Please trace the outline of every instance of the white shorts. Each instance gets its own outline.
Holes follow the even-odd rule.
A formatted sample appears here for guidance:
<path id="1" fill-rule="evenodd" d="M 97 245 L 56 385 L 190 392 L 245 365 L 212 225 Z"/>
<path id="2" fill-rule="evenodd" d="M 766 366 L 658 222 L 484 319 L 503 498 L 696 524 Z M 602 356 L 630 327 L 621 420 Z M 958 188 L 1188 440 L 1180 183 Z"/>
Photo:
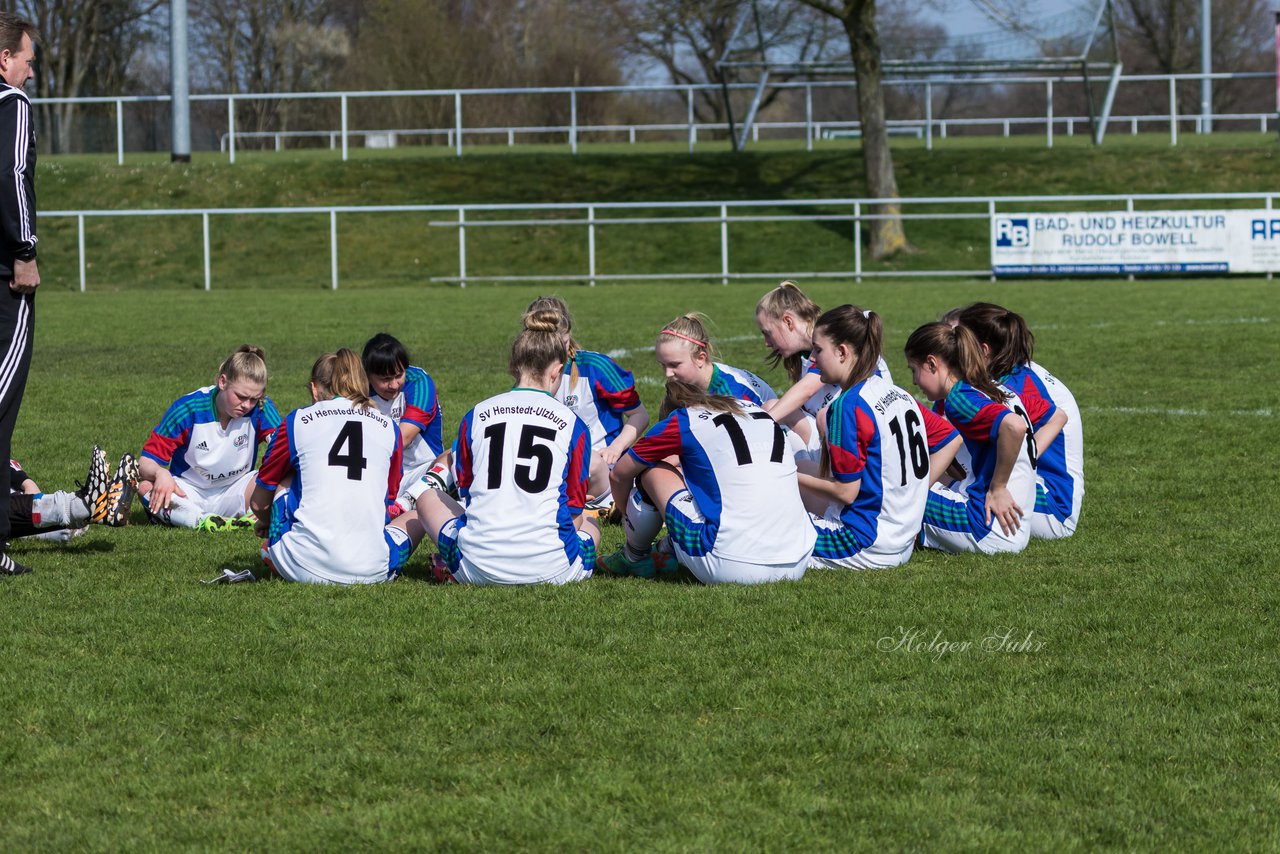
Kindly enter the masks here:
<path id="1" fill-rule="evenodd" d="M 272 513 L 269 537 L 263 545 L 260 554 L 265 563 L 279 576 L 285 580 L 300 583 L 341 585 L 369 584 L 394 580 L 415 548 L 407 532 L 393 525 L 383 527 L 383 537 L 387 550 L 385 571 L 373 573 L 357 574 L 342 566 L 311 567 L 291 559 L 284 542 L 294 527 L 299 498 L 292 490 L 278 489 L 272 503 Z M 379 553 L 378 561 L 384 560 Z"/>
<path id="2" fill-rule="evenodd" d="M 250 470 L 231 483 L 221 486 L 208 486 L 192 482 L 182 477 L 175 478 L 186 496 L 186 502 L 198 510 L 201 516 L 214 515 L 233 517 L 244 515 L 250 512 L 245 497 L 247 489 L 256 480 L 257 470 Z"/>
<path id="3" fill-rule="evenodd" d="M 1031 518 L 1024 517 L 1018 530 L 1011 536 L 1005 536 L 996 520 L 987 531 L 976 528 L 969 513 L 970 497 L 935 484 L 928 494 L 920 541 L 922 546 L 952 553 L 975 552 L 990 554 L 1024 551 L 1029 541 L 1031 529 Z"/>
<path id="4" fill-rule="evenodd" d="M 596 560 L 596 542 L 586 531 L 577 531 L 581 546 L 581 555 L 570 566 L 556 574 L 546 577 L 531 576 L 526 580 L 519 580 L 509 575 L 505 578 L 497 578 L 474 565 L 465 555 L 457 540 L 458 519 L 454 518 L 445 523 L 436 537 L 437 548 L 457 583 L 478 586 L 524 584 L 544 584 L 561 585 L 591 579 Z"/>
<path id="5" fill-rule="evenodd" d="M 813 557 L 809 565 L 814 568 L 863 570 L 868 569 L 885 569 L 897 567 L 907 563 L 914 551 L 914 542 L 910 542 L 904 551 L 896 554 L 877 553 L 870 548 L 865 548 L 857 552 L 839 557 Z M 815 528 L 818 532 L 819 542 L 824 542 L 824 533 L 842 531 L 845 526 L 840 516 L 843 507 L 833 503 L 823 518 L 811 516 Z"/>
<path id="6" fill-rule="evenodd" d="M 742 584 L 760 584 L 786 580 L 798 580 L 802 578 L 811 560 L 811 551 L 804 554 L 799 560 L 776 563 L 747 562 L 717 555 L 714 550 L 698 556 L 687 554 L 674 539 L 670 539 L 671 548 L 678 562 L 687 569 L 703 584 L 710 585 L 727 583 Z M 688 489 L 678 491 L 669 499 L 666 510 L 669 529 L 674 528 L 671 519 L 678 518 L 680 530 L 693 530 L 705 523 L 705 518 Z"/>

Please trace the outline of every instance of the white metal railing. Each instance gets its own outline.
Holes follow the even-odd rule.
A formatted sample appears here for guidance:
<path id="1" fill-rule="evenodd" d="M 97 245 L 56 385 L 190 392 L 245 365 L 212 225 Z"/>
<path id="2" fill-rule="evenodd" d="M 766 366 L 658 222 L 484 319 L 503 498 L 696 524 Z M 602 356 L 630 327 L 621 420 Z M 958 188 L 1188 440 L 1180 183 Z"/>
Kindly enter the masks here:
<path id="1" fill-rule="evenodd" d="M 457 229 L 457 276 L 432 276 L 427 281 L 456 283 L 463 287 L 469 282 L 585 281 L 593 286 L 599 281 L 665 280 L 718 280 L 724 285 L 735 279 L 834 278 L 974 277 L 990 275 L 990 268 L 979 270 L 930 269 L 905 271 L 867 270 L 863 262 L 860 235 L 862 223 L 888 218 L 873 211 L 880 206 L 893 203 L 906 209 L 947 206 L 948 210 L 903 211 L 903 220 L 985 220 L 989 223 L 998 212 L 1010 213 L 1010 206 L 1041 205 L 1123 205 L 1126 211 L 1138 210 L 1137 203 L 1233 202 L 1256 201 L 1270 211 L 1279 192 L 1248 193 L 1131 194 L 928 197 L 892 199 L 853 199 L 654 202 L 623 202 L 512 204 L 277 207 L 135 210 L 93 210 L 41 212 L 42 219 L 75 218 L 77 226 L 80 291 L 86 291 L 85 224 L 88 219 L 120 217 L 201 217 L 202 229 L 204 290 L 212 289 L 210 227 L 211 216 L 276 216 L 328 214 L 331 289 L 339 287 L 338 214 L 431 213 L 448 217 L 429 221 L 431 227 Z M 729 245 L 730 224 L 767 222 L 849 222 L 852 227 L 852 256 L 848 268 L 832 271 L 741 272 L 732 269 Z M 662 273 L 602 274 L 597 265 L 599 227 L 650 224 L 718 224 L 720 270 Z M 526 228 L 530 226 L 586 228 L 587 270 L 558 274 L 473 275 L 467 270 L 467 232 L 479 228 Z M 759 214 L 752 210 L 776 208 L 840 209 L 841 213 Z M 666 211 L 669 216 L 627 215 L 631 211 Z M 475 219 L 477 215 L 510 215 L 500 219 Z"/>
<path id="2" fill-rule="evenodd" d="M 374 91 L 191 95 L 192 102 L 225 103 L 227 119 L 219 148 L 235 163 L 237 140 L 278 133 L 277 140 L 307 137 L 329 137 L 331 148 L 341 148 L 343 161 L 348 159 L 351 138 L 396 130 L 353 129 L 348 121 L 350 101 L 402 98 L 443 99 L 451 103 L 454 121 L 452 128 L 419 129 L 424 133 L 447 135 L 447 144 L 461 157 L 466 136 L 506 135 L 513 145 L 516 133 L 551 133 L 564 136 L 571 152 L 576 153 L 582 133 L 627 130 L 632 141 L 636 132 L 681 132 L 692 152 L 700 130 L 721 127 L 695 122 L 694 103 L 697 92 L 719 92 L 721 87 L 711 84 L 676 85 L 393 90 Z M 1075 124 L 1089 121 L 1084 117 L 1054 117 L 1054 86 L 1082 84 L 1084 78 L 1072 76 L 1011 76 L 1007 77 L 903 79 L 885 80 L 884 87 L 922 90 L 923 117 L 893 120 L 892 124 L 923 128 L 927 147 L 932 147 L 935 131 L 945 138 L 947 127 L 1002 125 L 1007 136 L 1011 128 L 1037 124 L 1045 128 L 1046 145 L 1052 147 L 1056 128 L 1064 123 L 1070 136 Z M 982 118 L 934 117 L 933 108 L 935 87 L 953 86 L 1032 86 L 1044 89 L 1044 112 L 1043 116 Z M 507 127 L 468 127 L 464 125 L 464 97 L 554 95 L 568 98 L 570 124 L 537 128 Z M 579 123 L 579 95 L 602 93 L 642 95 L 661 94 L 681 96 L 685 105 L 685 121 L 653 124 L 586 126 Z M 337 100 L 340 118 L 338 129 L 268 132 L 236 130 L 237 103 L 263 100 Z M 1274 79 L 1273 72 L 1225 72 L 1211 74 L 1131 75 L 1120 77 L 1120 86 L 1144 83 L 1164 83 L 1167 87 L 1167 113 L 1129 117 L 1123 120 L 1168 125 L 1171 143 L 1176 146 L 1179 122 L 1194 122 L 1196 133 L 1211 131 L 1213 121 L 1257 120 L 1264 131 L 1275 112 L 1270 103 L 1260 104 L 1258 111 L 1212 117 L 1207 127 L 1199 113 L 1180 113 L 1175 85 L 1180 81 Z M 804 129 L 802 138 L 810 149 L 824 127 L 857 127 L 857 122 L 822 120 L 814 117 L 813 94 L 815 90 L 853 88 L 853 80 L 769 82 L 769 88 L 804 92 L 804 121 L 766 123 L 766 128 Z M 117 163 L 123 163 L 125 148 L 125 104 L 169 103 L 169 95 L 33 99 L 33 103 L 111 104 L 115 109 Z M 734 84 L 731 89 L 753 92 L 756 84 Z"/>

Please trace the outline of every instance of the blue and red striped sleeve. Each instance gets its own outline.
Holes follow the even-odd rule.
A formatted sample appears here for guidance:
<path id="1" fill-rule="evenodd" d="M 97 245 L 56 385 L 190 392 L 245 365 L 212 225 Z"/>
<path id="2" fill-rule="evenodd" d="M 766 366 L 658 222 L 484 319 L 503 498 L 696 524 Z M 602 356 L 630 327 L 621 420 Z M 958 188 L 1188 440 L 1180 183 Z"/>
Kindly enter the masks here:
<path id="1" fill-rule="evenodd" d="M 929 451 L 931 454 L 937 452 L 959 434 L 953 425 L 945 418 L 917 402 L 917 406 L 920 410 L 925 428 Z"/>
<path id="2" fill-rule="evenodd" d="M 975 441 L 987 442 L 995 440 L 1000 423 L 1006 416 L 1011 414 L 1011 410 L 964 382 L 957 382 L 945 399 L 943 413 L 946 417 L 965 437 Z"/>
<path id="3" fill-rule="evenodd" d="M 586 367 L 590 370 L 592 378 L 592 392 L 598 406 L 616 413 L 629 411 L 640 405 L 641 401 L 635 387 L 633 373 L 623 368 L 604 354 L 583 352 L 581 356 L 582 367 Z"/>
<path id="4" fill-rule="evenodd" d="M 290 445 L 288 422 L 283 422 L 274 430 L 264 458 L 257 475 L 257 483 L 265 489 L 272 490 L 276 489 L 281 481 L 294 470 Z"/>
<path id="5" fill-rule="evenodd" d="M 194 405 L 188 395 L 172 404 L 150 435 L 143 447 L 142 454 L 167 467 L 171 462 L 176 451 L 187 442 L 194 424 Z"/>
<path id="6" fill-rule="evenodd" d="M 650 467 L 668 456 L 679 455 L 683 447 L 682 432 L 677 411 L 653 427 L 629 449 L 628 453 L 644 466 Z"/>
<path id="7" fill-rule="evenodd" d="M 570 442 L 570 454 L 567 468 L 566 495 L 566 504 L 574 516 L 578 515 L 585 505 L 589 478 L 592 447 L 590 433 L 584 422 L 578 417 Z"/>
<path id="8" fill-rule="evenodd" d="M 274 402 L 269 398 L 264 397 L 260 406 L 253 411 L 253 422 L 255 430 L 255 441 L 260 444 L 269 441 L 276 430 L 283 421 Z"/>
<path id="9" fill-rule="evenodd" d="M 460 495 L 466 498 L 474 478 L 474 465 L 471 446 L 471 427 L 474 410 L 470 410 L 461 420 L 454 446 L 453 464 L 455 477 L 457 482 Z"/>
<path id="10" fill-rule="evenodd" d="M 390 467 L 388 477 L 388 487 L 385 502 L 388 507 L 396 501 L 400 490 L 402 476 L 403 456 L 403 448 L 402 439 L 399 429 L 393 426 L 394 438 L 394 448 L 390 460 Z"/>
<path id="11" fill-rule="evenodd" d="M 1043 426 L 1045 422 L 1056 413 L 1057 407 L 1052 401 L 1045 397 L 1036 381 L 1035 375 L 1031 371 L 1023 369 L 1020 376 L 1007 384 L 1019 397 L 1033 426 L 1037 429 Z"/>
<path id="12" fill-rule="evenodd" d="M 832 473 L 835 480 L 846 483 L 860 479 L 866 464 L 868 447 L 874 441 L 876 430 L 874 418 L 857 395 L 843 394 L 829 405 L 827 412 L 827 441 Z"/>
<path id="13" fill-rule="evenodd" d="M 440 412 L 437 393 L 434 382 L 428 374 L 420 369 L 411 367 L 404 387 L 405 399 L 405 409 L 400 419 L 403 422 L 408 422 L 416 426 L 425 433 L 429 427 L 439 416 Z"/>

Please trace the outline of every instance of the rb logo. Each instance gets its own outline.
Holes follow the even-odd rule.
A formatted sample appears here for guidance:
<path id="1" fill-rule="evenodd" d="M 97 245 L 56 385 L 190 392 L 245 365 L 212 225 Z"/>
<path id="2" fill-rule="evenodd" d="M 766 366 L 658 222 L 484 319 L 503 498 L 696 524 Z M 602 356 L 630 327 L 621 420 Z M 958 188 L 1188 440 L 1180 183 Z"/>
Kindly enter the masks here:
<path id="1" fill-rule="evenodd" d="M 1001 218 L 996 220 L 996 247 L 1027 247 L 1030 243 L 1030 231 L 1028 219 Z"/>

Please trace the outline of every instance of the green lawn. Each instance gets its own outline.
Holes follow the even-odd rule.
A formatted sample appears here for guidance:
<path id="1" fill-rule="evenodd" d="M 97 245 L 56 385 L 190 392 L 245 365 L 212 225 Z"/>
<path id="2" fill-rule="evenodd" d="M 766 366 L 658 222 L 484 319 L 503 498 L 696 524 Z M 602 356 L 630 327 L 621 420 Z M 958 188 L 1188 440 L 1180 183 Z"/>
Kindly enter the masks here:
<path id="1" fill-rule="evenodd" d="M 326 150 L 244 154 L 234 166 L 216 154 L 198 154 L 190 165 L 169 164 L 161 155 L 131 156 L 124 167 L 101 155 L 41 158 L 38 182 L 41 211 L 343 206 L 487 203 L 492 204 L 778 200 L 778 206 L 743 213 L 809 215 L 792 200 L 867 197 L 856 143 L 823 144 L 812 154 L 794 145 L 764 144 L 739 155 L 710 144 L 693 155 L 663 145 L 586 147 L 576 158 L 555 149 L 485 147 L 458 159 L 424 148 L 383 151 L 356 150 L 350 163 Z M 903 197 L 1275 191 L 1280 177 L 1280 147 L 1270 135 L 1216 134 L 1173 149 L 1159 135 L 1119 136 L 1099 149 L 1074 138 L 1050 151 L 1027 139 L 949 139 L 931 152 L 913 142 L 894 147 L 898 182 Z M 218 215 L 210 220 L 211 281 L 213 289 L 305 289 L 330 287 L 331 270 L 328 214 Z M 147 288 L 174 292 L 204 288 L 201 218 L 188 216 L 85 219 L 85 278 L 89 291 Z M 454 213 L 341 214 L 337 224 L 340 288 L 422 285 L 458 274 L 458 239 Z M 589 271 L 587 225 L 474 227 L 478 221 L 511 219 L 507 213 L 472 213 L 466 239 L 469 276 L 539 275 L 580 282 Z M 852 272 L 856 247 L 851 221 L 818 222 L 734 222 L 727 232 L 731 271 L 738 273 Z M 598 225 L 597 270 L 600 274 L 718 273 L 721 268 L 719 220 L 697 224 Z M 876 263 L 863 253 L 864 269 L 869 273 L 989 269 L 989 234 L 983 206 L 968 205 L 979 219 L 908 221 L 908 236 L 919 251 Z M 80 281 L 77 223 L 73 217 L 46 217 L 41 221 L 42 267 L 47 289 L 76 290 Z M 848 205 L 815 212 L 850 216 Z M 719 217 L 713 205 L 692 215 Z M 1034 210 L 1058 207 L 1036 202 Z"/>
<path id="2" fill-rule="evenodd" d="M 375 589 L 315 589 L 275 582 L 206 588 L 222 567 L 256 567 L 257 540 L 243 532 L 215 535 L 147 527 L 97 528 L 68 547 L 16 542 L 13 553 L 37 572 L 0 582 L 1 668 L 0 844 L 5 850 L 346 849 L 732 850 L 751 849 L 1273 849 L 1280 841 L 1277 714 L 1278 492 L 1276 346 L 1280 304 L 1272 281 L 1206 279 L 1191 281 L 802 283 L 823 306 L 854 300 L 886 317 L 886 355 L 900 384 L 909 380 L 899 348 L 911 330 L 958 303 L 991 298 L 1025 314 L 1037 336 L 1037 358 L 1071 386 L 1084 412 L 1088 492 L 1078 535 L 1006 557 L 918 555 L 904 568 L 879 573 L 810 572 L 802 582 L 759 589 L 714 589 L 599 578 L 567 589 L 446 589 L 420 581 L 429 548 L 413 556 L 409 577 Z M 244 340 L 263 345 L 273 374 L 269 392 L 283 411 L 304 404 L 306 375 L 316 354 L 388 329 L 438 381 L 450 435 L 468 406 L 511 385 L 502 366 L 531 287 L 368 287 L 329 294 L 280 277 L 286 288 L 192 292 L 185 282 L 40 294 L 35 361 L 14 452 L 47 489 L 81 476 L 92 443 L 135 452 L 172 398 L 208 381 L 222 356 Z M 564 288 L 584 347 L 623 351 L 651 408 L 660 392 L 648 347 L 663 321 L 695 308 L 711 316 L 724 361 L 766 374 L 752 310 L 765 286 L 642 285 Z M 264 263 L 280 261 L 269 240 L 256 249 Z M 603 551 L 618 547 L 620 530 L 608 528 Z"/>

